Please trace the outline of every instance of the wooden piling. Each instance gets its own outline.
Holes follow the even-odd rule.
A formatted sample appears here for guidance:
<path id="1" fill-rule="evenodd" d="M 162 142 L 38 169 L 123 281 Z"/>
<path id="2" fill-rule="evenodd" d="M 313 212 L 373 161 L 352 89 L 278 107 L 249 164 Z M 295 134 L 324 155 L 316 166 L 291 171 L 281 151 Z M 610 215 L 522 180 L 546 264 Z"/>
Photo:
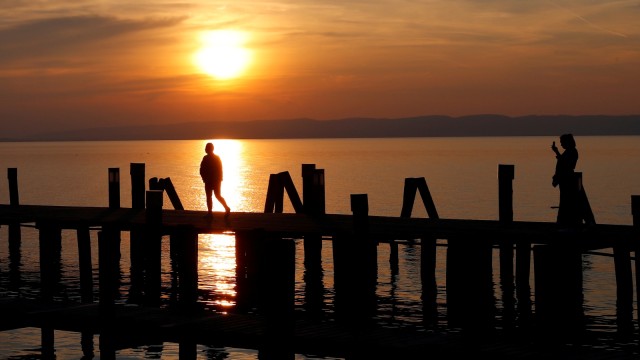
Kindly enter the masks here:
<path id="1" fill-rule="evenodd" d="M 160 303 L 161 285 L 161 249 L 163 232 L 162 223 L 163 190 L 150 190 L 146 192 L 146 202 L 147 206 L 146 213 L 146 224 L 144 233 L 145 237 L 144 243 L 145 265 L 144 304 L 157 307 Z"/>
<path id="2" fill-rule="evenodd" d="M 266 329 L 264 342 L 259 350 L 259 357 L 266 359 L 294 359 L 293 342 L 294 327 L 295 283 L 295 245 L 293 240 L 285 240 L 273 234 L 265 234 L 263 240 L 262 238 L 264 254 L 261 258 L 261 290 L 263 300 L 261 311 L 266 317 Z"/>
<path id="3" fill-rule="evenodd" d="M 636 299 L 636 307 L 637 311 L 636 317 L 639 328 L 640 326 L 640 195 L 631 195 L 631 205 L 632 221 L 634 233 L 633 244 L 633 248 L 635 255 L 635 261 Z"/>
<path id="4" fill-rule="evenodd" d="M 492 239 L 477 237 L 472 239 L 452 237 L 447 240 L 446 277 L 447 311 L 450 326 L 460 328 L 466 331 L 480 332 L 485 333 L 494 329 L 493 322 L 495 318 L 495 302 L 493 289 L 492 260 Z"/>
<path id="5" fill-rule="evenodd" d="M 193 226 L 187 225 L 180 225 L 172 236 L 171 247 L 177 246 L 176 257 L 178 264 L 179 293 L 178 298 L 180 308 L 185 310 L 194 309 L 197 302 L 198 294 L 198 235 Z"/>
<path id="6" fill-rule="evenodd" d="M 19 201 L 18 182 L 17 175 L 17 168 L 8 168 L 8 178 L 9 188 L 10 206 L 19 206 L 20 202 Z"/>
<path id="7" fill-rule="evenodd" d="M 54 292 L 61 275 L 61 270 L 60 266 L 61 260 L 61 231 L 60 227 L 52 223 L 46 222 L 40 222 L 35 225 L 39 230 L 39 244 L 41 288 L 41 297 L 44 302 L 53 301 Z"/>
<path id="8" fill-rule="evenodd" d="M 131 203 L 133 209 L 145 209 L 145 164 L 143 163 L 131 163 L 130 166 L 131 188 Z"/>
<path id="9" fill-rule="evenodd" d="M 112 315 L 115 308 L 115 300 L 118 294 L 119 288 L 120 232 L 119 230 L 109 226 L 105 226 L 98 232 L 99 264 L 99 302 L 101 314 L 107 318 Z"/>
<path id="10" fill-rule="evenodd" d="M 144 272 L 144 227 L 137 225 L 131 227 L 130 234 L 130 270 L 131 284 L 129 294 L 129 303 L 140 304 L 143 292 Z M 131 199 L 132 209 L 140 210 L 145 209 L 146 203 L 145 163 L 130 163 L 131 187 Z"/>
<path id="11" fill-rule="evenodd" d="M 375 313 L 376 306 L 375 299 L 375 291 L 377 283 L 377 243 L 369 237 L 368 199 L 367 194 L 351 194 L 351 209 L 353 213 L 353 234 L 340 234 L 333 239 L 334 259 L 334 283 L 336 294 L 336 315 L 342 320 L 353 326 L 366 326 L 371 319 L 371 315 Z"/>
<path id="12" fill-rule="evenodd" d="M 310 234 L 304 236 L 303 242 L 304 252 L 304 258 L 306 294 L 309 301 L 307 305 L 308 314 L 320 315 L 322 307 L 322 297 L 321 293 L 324 289 L 322 283 L 322 238 L 320 234 Z M 324 196 L 320 192 L 324 193 L 324 178 L 321 182 L 316 177 L 317 172 L 314 164 L 302 164 L 302 198 L 303 212 L 308 215 L 313 216 L 323 216 L 325 211 Z"/>
<path id="13" fill-rule="evenodd" d="M 261 239 L 263 231 L 260 228 L 248 231 L 238 231 L 235 236 L 236 244 L 236 311 L 240 313 L 246 313 L 256 308 L 259 297 L 259 268 L 257 265 L 260 258 L 260 251 Z"/>
<path id="14" fill-rule="evenodd" d="M 279 174 L 270 174 L 264 212 L 267 213 L 282 213 L 283 211 L 284 187 L 281 182 Z"/>
<path id="15" fill-rule="evenodd" d="M 81 302 L 86 303 L 93 303 L 93 284 L 92 263 L 90 233 L 88 226 L 82 226 L 77 229 L 77 238 L 79 262 L 80 284 Z"/>
<path id="16" fill-rule="evenodd" d="M 184 207 L 170 178 L 168 177 L 159 180 L 161 189 L 165 191 L 174 209 L 179 210 L 184 210 Z"/>
<path id="17" fill-rule="evenodd" d="M 506 326 L 509 326 L 515 318 L 514 275 L 513 259 L 514 255 L 514 239 L 503 237 L 499 239 L 500 256 L 500 283 L 502 290 L 502 297 L 504 312 L 503 318 Z M 508 165 L 500 164 L 498 168 L 499 200 L 499 222 L 505 226 L 509 226 L 513 221 L 513 188 L 512 184 L 514 177 L 514 165 Z"/>
<path id="18" fill-rule="evenodd" d="M 582 330 L 583 311 L 582 264 L 582 255 L 576 243 L 580 239 L 566 239 L 567 243 L 562 245 L 537 245 L 533 247 L 535 287 L 535 322 L 538 335 L 550 341 L 562 341 Z"/>
<path id="19" fill-rule="evenodd" d="M 633 330 L 633 278 L 630 251 L 631 253 L 631 245 L 626 241 L 617 241 L 613 248 L 614 258 L 614 264 L 616 284 L 616 310 L 618 330 L 621 333 L 631 333 Z"/>
<path id="20" fill-rule="evenodd" d="M 108 168 L 108 177 L 109 185 L 108 189 L 109 197 L 109 208 L 112 209 L 120 208 L 120 181 L 119 168 Z"/>

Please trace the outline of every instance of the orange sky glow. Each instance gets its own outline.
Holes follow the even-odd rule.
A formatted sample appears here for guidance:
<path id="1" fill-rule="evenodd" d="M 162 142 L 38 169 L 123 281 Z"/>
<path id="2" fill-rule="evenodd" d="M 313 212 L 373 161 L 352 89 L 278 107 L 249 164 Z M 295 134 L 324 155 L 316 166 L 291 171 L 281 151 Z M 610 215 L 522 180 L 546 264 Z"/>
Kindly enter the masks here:
<path id="1" fill-rule="evenodd" d="M 545 0 L 541 1 L 503 0 L 371 0 L 175 1 L 12 1 L 4 2 L 0 33 L 0 138 L 57 130 L 138 124 L 164 124 L 197 121 L 311 118 L 322 120 L 355 117 L 391 118 L 438 114 L 455 116 L 491 113 L 516 116 L 533 114 L 612 115 L 640 114 L 640 1 Z M 203 35 L 221 30 L 233 31 L 244 36 L 239 46 L 248 59 L 231 58 L 231 64 L 247 61 L 234 76 L 213 75 L 213 69 L 206 70 L 193 59 L 203 48 Z M 209 63 L 234 52 L 213 51 Z"/>

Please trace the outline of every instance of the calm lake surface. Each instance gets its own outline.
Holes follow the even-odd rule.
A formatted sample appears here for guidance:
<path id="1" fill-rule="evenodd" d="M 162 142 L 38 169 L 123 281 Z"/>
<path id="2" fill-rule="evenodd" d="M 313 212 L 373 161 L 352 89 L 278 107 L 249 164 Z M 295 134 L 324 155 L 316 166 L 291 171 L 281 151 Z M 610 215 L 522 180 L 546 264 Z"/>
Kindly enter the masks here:
<path id="1" fill-rule="evenodd" d="M 233 211 L 262 213 L 270 174 L 289 171 L 298 191 L 302 193 L 301 164 L 314 164 L 325 171 L 326 213 L 350 214 L 350 194 L 368 194 L 369 215 L 400 216 L 405 177 L 422 177 L 426 179 L 440 217 L 463 219 L 498 219 L 498 164 L 515 165 L 515 178 L 513 182 L 514 220 L 555 222 L 558 189 L 550 185 L 556 159 L 549 146 L 558 137 L 483 137 L 477 138 L 311 139 L 297 140 L 213 140 L 216 153 L 221 156 L 224 167 L 223 195 Z M 0 170 L 17 167 L 21 204 L 48 205 L 108 206 L 108 168 L 119 168 L 121 179 L 121 207 L 131 207 L 129 171 L 130 163 L 145 163 L 147 179 L 170 177 L 185 208 L 189 210 L 207 210 L 198 170 L 207 140 L 183 141 L 55 142 L 0 143 Z M 576 171 L 583 172 L 583 182 L 597 223 L 632 225 L 631 195 L 640 195 L 640 136 L 575 137 L 580 157 Z M 388 245 L 378 246 L 378 322 L 393 327 L 421 327 L 420 250 L 417 246 L 400 245 L 399 274 L 392 275 L 388 266 Z M 201 235 L 199 239 L 199 279 L 200 301 L 212 310 L 221 311 L 235 304 L 235 243 L 233 235 Z M 584 254 L 584 312 L 592 322 L 586 326 L 614 333 L 616 329 L 616 294 L 613 257 Z M 0 296 L 37 297 L 39 283 L 38 238 L 35 229 L 23 227 L 21 270 L 22 285 L 16 288 L 9 280 L 10 267 L 7 242 L 7 226 L 0 229 Z M 30 359 L 39 357 L 40 330 L 28 329 L 0 332 L 0 359 Z M 63 231 L 62 288 L 58 297 L 80 301 L 76 233 Z M 118 359 L 160 358 L 178 359 L 178 344 L 165 344 L 118 351 Z M 56 354 L 59 359 L 82 358 L 79 334 L 56 331 Z M 204 359 L 257 359 L 257 351 L 252 350 L 201 346 L 197 357 Z M 326 312 L 332 312 L 333 276 L 331 243 L 323 243 L 323 262 Z M 304 300 L 302 241 L 296 243 L 296 304 L 301 307 Z M 439 312 L 445 313 L 444 248 L 439 248 L 437 271 Z M 128 234 L 123 233 L 121 269 L 124 275 L 122 290 L 124 295 L 128 288 Z M 163 286 L 169 287 L 171 273 L 167 241 L 163 241 Z M 6 177 L 0 183 L 0 203 L 9 203 Z M 97 275 L 97 234 L 92 232 L 94 275 Z M 418 198 L 412 217 L 428 217 Z M 499 281 L 498 258 L 494 255 L 494 280 Z M 284 212 L 294 212 L 290 202 L 285 200 Z M 617 347 L 620 343 L 606 342 L 600 347 Z M 96 335 L 94 359 L 100 357 Z M 311 355 L 299 354 L 298 359 L 317 359 Z M 214 201 L 214 211 L 223 211 L 222 206 Z M 172 206 L 165 195 L 165 209 Z"/>

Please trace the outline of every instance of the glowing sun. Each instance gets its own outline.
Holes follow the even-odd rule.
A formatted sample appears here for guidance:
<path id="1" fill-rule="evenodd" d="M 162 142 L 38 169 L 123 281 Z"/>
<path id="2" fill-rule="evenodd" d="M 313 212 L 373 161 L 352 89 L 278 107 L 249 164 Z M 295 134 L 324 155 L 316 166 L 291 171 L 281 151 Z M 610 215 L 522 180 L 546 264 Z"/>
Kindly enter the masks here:
<path id="1" fill-rule="evenodd" d="M 201 36 L 202 46 L 197 52 L 194 57 L 196 65 L 205 73 L 212 76 L 217 79 L 224 80 L 238 77 L 244 73 L 250 63 L 251 57 L 250 51 L 243 47 L 247 37 L 245 33 L 234 30 L 217 30 L 204 33 Z"/>

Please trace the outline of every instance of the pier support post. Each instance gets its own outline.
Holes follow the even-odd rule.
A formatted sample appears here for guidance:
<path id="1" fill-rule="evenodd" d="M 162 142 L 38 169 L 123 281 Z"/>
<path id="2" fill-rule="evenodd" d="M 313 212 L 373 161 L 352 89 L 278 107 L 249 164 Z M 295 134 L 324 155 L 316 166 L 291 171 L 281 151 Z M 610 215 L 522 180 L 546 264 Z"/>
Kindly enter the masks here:
<path id="1" fill-rule="evenodd" d="M 41 296 L 44 301 L 52 301 L 56 286 L 60 279 L 61 265 L 61 229 L 53 224 L 46 222 L 40 222 L 35 225 L 39 230 L 40 267 L 41 285 Z"/>
<path id="2" fill-rule="evenodd" d="M 90 233 L 88 226 L 82 226 L 77 229 L 77 238 L 79 262 L 80 282 L 81 302 L 86 303 L 93 303 L 93 284 L 92 265 Z"/>
<path id="3" fill-rule="evenodd" d="M 133 209 L 144 209 L 145 207 L 145 163 L 131 163 L 130 166 L 131 186 L 132 206 Z"/>
<path id="4" fill-rule="evenodd" d="M 640 328 L 640 195 L 631 195 L 631 207 L 633 230 L 634 237 L 633 240 L 633 248 L 635 255 L 635 263 L 636 297 L 637 321 Z"/>
<path id="5" fill-rule="evenodd" d="M 16 222 L 8 225 L 9 254 L 13 272 L 16 276 L 12 278 L 17 281 L 16 284 L 19 284 L 20 280 L 20 273 L 19 268 L 21 261 L 21 224 Z M 8 168 L 8 179 L 9 187 L 10 207 L 19 207 L 19 200 L 17 168 Z"/>
<path id="6" fill-rule="evenodd" d="M 109 209 L 115 209 L 120 208 L 120 181 L 119 168 L 108 168 L 109 194 Z"/>
<path id="7" fill-rule="evenodd" d="M 129 293 L 129 303 L 140 304 L 142 300 L 144 277 L 144 226 L 132 225 L 130 232 L 130 263 L 131 285 Z M 146 206 L 146 194 L 145 167 L 145 163 L 130 163 L 132 205 L 132 209 L 140 210 L 144 210 Z"/>
<path id="8" fill-rule="evenodd" d="M 248 231 L 238 231 L 235 236 L 236 244 L 236 311 L 240 313 L 246 313 L 257 307 L 259 296 L 258 288 L 260 280 L 258 263 L 260 256 L 259 241 L 262 234 L 262 230 L 252 230 Z"/>
<path id="9" fill-rule="evenodd" d="M 368 201 L 367 194 L 351 194 L 351 209 L 353 213 L 353 231 L 350 238 L 343 234 L 334 238 L 333 244 L 334 256 L 334 268 L 336 299 L 336 315 L 341 319 L 354 326 L 366 326 L 376 309 L 376 302 L 375 291 L 377 283 L 377 243 L 369 238 Z"/>
<path id="10" fill-rule="evenodd" d="M 19 206 L 19 198 L 18 185 L 17 172 L 17 168 L 8 168 L 8 178 L 9 188 L 10 206 Z"/>
<path id="11" fill-rule="evenodd" d="M 108 319 L 114 311 L 115 300 L 119 291 L 119 285 L 120 237 L 120 230 L 106 225 L 102 230 L 98 232 L 99 262 L 99 302 L 101 315 Z"/>
<path id="12" fill-rule="evenodd" d="M 294 359 L 295 354 L 293 350 L 295 290 L 295 245 L 293 240 L 286 240 L 272 234 L 263 233 L 262 246 L 264 256 L 261 257 L 260 271 L 261 279 L 260 283 L 262 296 L 261 311 L 266 317 L 266 334 L 264 342 L 259 350 L 259 359 Z"/>
<path id="13" fill-rule="evenodd" d="M 303 239 L 304 253 L 304 266 L 305 270 L 304 274 L 305 288 L 305 313 L 312 318 L 320 317 L 322 313 L 324 286 L 322 280 L 323 273 L 322 264 L 322 234 L 306 234 Z M 310 216 L 321 216 L 325 214 L 325 192 L 324 169 L 316 169 L 315 164 L 302 164 L 303 212 Z"/>
<path id="14" fill-rule="evenodd" d="M 162 218 L 163 194 L 163 190 L 150 190 L 146 192 L 146 202 L 147 206 L 146 213 L 145 240 L 145 279 L 144 292 L 145 297 L 144 301 L 146 305 L 157 306 L 160 304 L 161 287 L 161 248 L 163 232 Z"/>
<path id="15" fill-rule="evenodd" d="M 537 334 L 551 341 L 561 341 L 572 335 L 577 334 L 583 326 L 582 254 L 576 242 L 580 239 L 564 239 L 567 244 L 559 245 L 535 245 L 533 249 L 535 278 L 535 310 Z"/>
<path id="16" fill-rule="evenodd" d="M 194 227 L 190 225 L 179 225 L 175 233 L 171 235 L 171 253 L 175 255 L 171 259 L 176 262 L 178 285 L 178 299 L 179 307 L 184 310 L 188 310 L 193 309 L 197 302 L 198 278 L 198 234 Z"/>
<path id="17" fill-rule="evenodd" d="M 615 275 L 616 281 L 616 309 L 618 330 L 620 333 L 629 334 L 633 332 L 633 280 L 631 260 L 631 244 L 626 240 L 617 240 L 613 247 Z"/>
<path id="18" fill-rule="evenodd" d="M 514 241 L 512 238 L 500 237 L 500 281 L 504 313 L 503 317 L 506 328 L 511 326 L 515 318 L 514 275 L 513 261 L 514 253 Z M 515 172 L 514 165 L 499 164 L 498 169 L 499 199 L 499 222 L 504 226 L 508 226 L 513 223 L 513 181 Z"/>
<path id="19" fill-rule="evenodd" d="M 447 245 L 446 276 L 447 310 L 450 326 L 480 333 L 493 330 L 495 315 L 495 302 L 493 290 L 492 261 L 492 244 L 491 240 L 481 236 L 477 236 L 473 238 L 448 238 Z"/>

